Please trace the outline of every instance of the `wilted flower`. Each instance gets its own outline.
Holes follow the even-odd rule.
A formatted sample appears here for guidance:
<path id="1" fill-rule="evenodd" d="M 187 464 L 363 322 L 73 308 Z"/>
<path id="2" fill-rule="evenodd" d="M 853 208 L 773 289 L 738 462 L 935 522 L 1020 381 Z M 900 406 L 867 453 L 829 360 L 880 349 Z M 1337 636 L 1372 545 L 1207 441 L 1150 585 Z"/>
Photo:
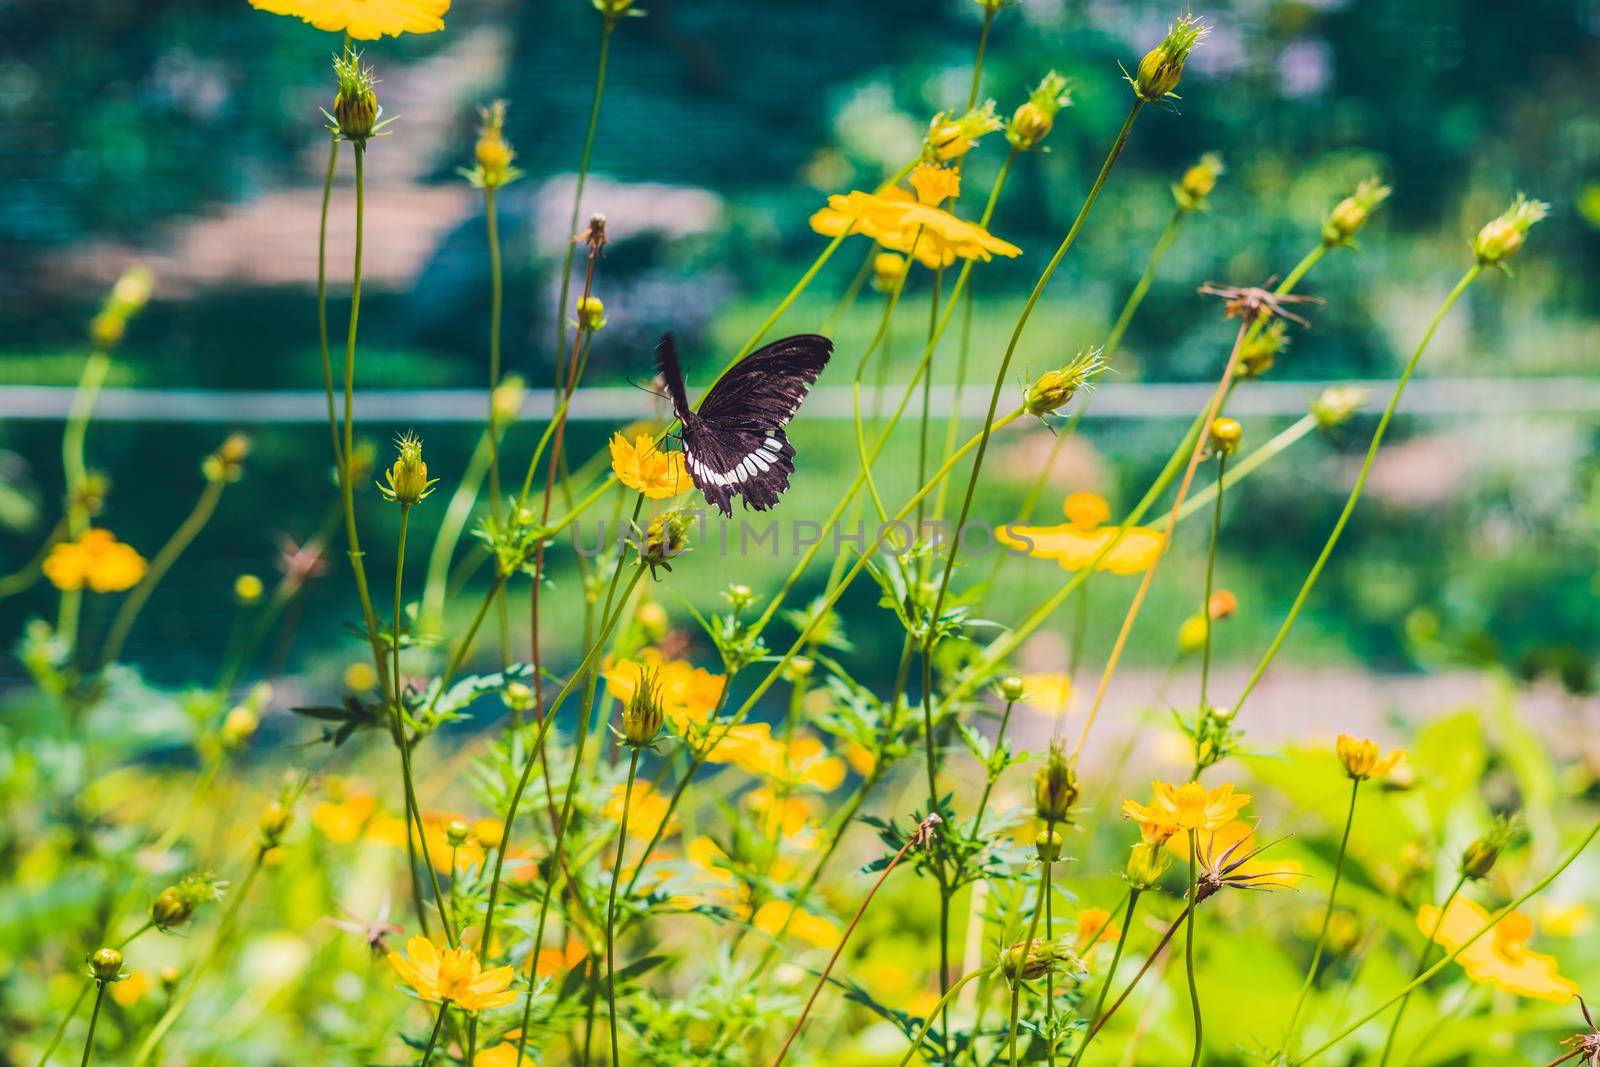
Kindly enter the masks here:
<path id="1" fill-rule="evenodd" d="M 1055 71 L 1050 71 L 1030 95 L 1029 99 L 1017 108 L 1006 128 L 1007 141 L 1017 150 L 1024 151 L 1034 147 L 1050 133 L 1058 112 L 1072 102 L 1067 80 Z"/>
<path id="2" fill-rule="evenodd" d="M 442 951 L 426 937 L 414 936 L 407 941 L 404 953 L 392 951 L 386 957 L 401 978 L 424 1000 L 451 1003 L 468 1012 L 477 1012 L 509 1004 L 516 999 L 516 991 L 509 989 L 516 973 L 510 965 L 484 971 L 475 952 L 464 948 L 447 948 Z"/>
<path id="3" fill-rule="evenodd" d="M 1198 288 L 1200 294 L 1220 297 L 1225 301 L 1225 318 L 1237 318 L 1250 325 L 1276 314 L 1304 326 L 1310 326 L 1306 319 L 1286 309 L 1286 305 L 1299 303 L 1322 304 L 1322 300 L 1316 297 L 1275 292 L 1265 287 L 1248 287 L 1226 286 L 1209 281 Z"/>
<path id="4" fill-rule="evenodd" d="M 1336 205 L 1324 222 L 1322 238 L 1325 244 L 1332 247 L 1351 243 L 1354 237 L 1366 224 L 1372 212 L 1389 197 L 1391 190 L 1375 177 L 1362 181 L 1358 186 L 1356 192 Z"/>
<path id="5" fill-rule="evenodd" d="M 347 931 L 361 935 L 370 950 L 375 954 L 382 954 L 387 951 L 386 940 L 389 935 L 403 932 L 403 927 L 390 921 L 391 901 L 386 897 L 380 907 L 377 916 L 371 920 L 365 920 L 345 909 L 346 918 L 328 918 L 332 924 Z"/>
<path id="6" fill-rule="evenodd" d="M 1198 17 L 1186 13 L 1175 20 L 1165 38 L 1142 58 L 1135 74 L 1128 79 L 1138 97 L 1148 103 L 1160 103 L 1178 87 L 1189 54 L 1209 32 L 1209 27 Z"/>
<path id="7" fill-rule="evenodd" d="M 1225 169 L 1221 156 L 1214 152 L 1204 154 L 1197 162 L 1186 169 L 1180 180 L 1172 186 L 1172 191 L 1179 208 L 1184 211 L 1204 210 L 1218 179 Z"/>
<path id="8" fill-rule="evenodd" d="M 1501 215 L 1484 226 L 1473 241 L 1473 251 L 1481 266 L 1498 266 L 1522 247 L 1528 229 L 1548 215 L 1549 205 L 1542 201 L 1530 199 L 1519 193 L 1510 208 Z"/>
<path id="9" fill-rule="evenodd" d="M 1581 1011 L 1589 1032 L 1576 1034 L 1562 1043 L 1574 1049 L 1572 1055 L 1578 1056 L 1577 1067 L 1600 1067 L 1600 1027 L 1597 1027 L 1583 998 L 1578 996 Z"/>
<path id="10" fill-rule="evenodd" d="M 132 547 L 118 541 L 108 529 L 89 529 L 75 540 L 59 542 L 52 547 L 41 568 L 45 576 L 57 589 L 65 591 L 87 588 L 99 593 L 123 591 L 138 583 L 148 570 L 147 563 Z"/>
<path id="11" fill-rule="evenodd" d="M 430 495 L 438 479 L 429 479 L 427 465 L 423 459 L 421 440 L 409 431 L 396 440 L 398 454 L 395 461 L 385 474 L 387 485 L 379 483 L 380 491 L 385 499 L 405 507 L 413 506 Z"/>
<path id="12" fill-rule="evenodd" d="M 994 101 L 989 100 L 960 116 L 951 116 L 944 112 L 937 114 L 930 123 L 925 138 L 924 154 L 929 158 L 941 162 L 952 160 L 966 154 L 986 134 L 1001 128 L 1001 120 L 996 116 Z"/>

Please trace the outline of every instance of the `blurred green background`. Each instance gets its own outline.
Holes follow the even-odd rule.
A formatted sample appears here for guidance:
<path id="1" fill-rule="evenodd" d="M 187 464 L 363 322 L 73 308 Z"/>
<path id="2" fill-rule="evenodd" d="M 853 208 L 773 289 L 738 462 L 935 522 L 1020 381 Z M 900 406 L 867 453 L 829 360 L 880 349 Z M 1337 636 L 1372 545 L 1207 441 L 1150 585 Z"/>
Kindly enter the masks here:
<path id="1" fill-rule="evenodd" d="M 1232 332 L 1194 289 L 1206 279 L 1245 284 L 1283 273 L 1316 242 L 1322 215 L 1374 172 L 1396 189 L 1355 252 L 1332 255 L 1305 286 L 1328 301 L 1272 374 L 1284 382 L 1392 377 L 1436 304 L 1469 261 L 1466 238 L 1521 189 L 1554 205 L 1507 277 L 1486 280 L 1445 327 L 1423 374 L 1499 381 L 1486 405 L 1405 417 L 1287 661 L 1389 671 L 1493 660 L 1587 693 L 1600 635 L 1595 554 L 1600 498 L 1596 412 L 1522 391 L 1530 379 L 1591 379 L 1600 339 L 1600 116 L 1594 108 L 1600 2 L 1409 0 L 1246 1 L 1195 6 L 1216 28 L 1191 62 L 1177 110 L 1146 112 L 1104 197 L 1025 335 L 1008 388 L 1104 336 L 1172 211 L 1169 183 L 1203 151 L 1220 151 L 1228 167 L 1208 212 L 1187 222 L 1119 356 L 1114 382 L 1201 381 L 1216 374 Z M 333 37 L 231 0 L 9 0 L 0 18 L 0 386 L 71 386 L 83 364 L 85 324 L 107 285 L 135 260 L 156 271 L 156 301 L 128 334 L 111 385 L 210 390 L 319 390 L 311 290 Z M 824 245 L 806 222 L 828 193 L 872 185 L 914 153 L 930 115 L 964 103 L 982 10 L 973 1 L 654 0 L 617 30 L 586 209 L 608 213 L 614 240 L 597 277 L 611 323 L 596 342 L 592 384 L 645 380 L 654 337 L 677 329 L 693 385 L 703 385 Z M 358 382 L 365 388 L 477 389 L 486 380 L 488 292 L 481 198 L 455 172 L 470 159 L 478 103 L 505 96 L 524 180 L 502 194 L 507 250 L 506 366 L 539 387 L 551 381 L 556 280 L 593 80 L 600 20 L 582 0 L 456 3 L 444 33 L 370 45 L 394 131 L 370 150 L 369 247 Z M 1128 104 L 1117 63 L 1132 66 L 1180 8 L 1172 2 L 1026 0 L 997 19 L 982 88 L 1007 115 L 1049 68 L 1070 76 L 1076 97 L 1041 153 L 1021 159 L 991 228 L 1026 252 L 975 272 L 974 393 L 985 393 L 1022 297 L 1070 221 Z M 309 537 L 331 502 L 326 433 L 314 422 L 253 424 L 250 470 L 152 604 L 128 651 L 159 680 L 192 679 L 220 658 L 238 572 L 272 574 L 279 536 Z M 1219 639 L 1224 660 L 1250 661 L 1279 620 L 1346 492 L 1371 422 L 1364 416 L 1334 436 L 1311 438 L 1231 497 L 1219 574 L 1244 606 Z M 88 451 L 116 486 L 102 523 L 150 555 L 200 491 L 197 463 L 229 426 L 135 419 L 96 423 Z M 0 408 L 0 475 L 7 487 L 0 571 L 22 565 L 54 520 L 61 491 L 58 421 Z M 1069 489 L 1094 488 L 1129 504 L 1171 450 L 1184 420 L 1089 417 L 1040 511 L 1048 521 Z M 802 415 L 794 431 L 802 468 L 780 518 L 821 518 L 855 462 L 846 422 Z M 1197 533 L 1165 572 L 1130 653 L 1134 665 L 1165 669 L 1200 566 Z M 338 567 L 303 604 L 290 663 L 334 672 L 353 599 Z M 999 442 L 977 509 L 990 521 L 1011 519 L 1051 438 L 1037 425 Z M 681 564 L 675 590 L 702 603 L 732 576 L 761 589 L 788 569 L 788 559 L 720 560 L 706 547 Z M 446 487 L 466 464 L 478 427 L 433 421 L 423 405 L 407 418 L 361 426 L 380 443 L 415 421 Z M 779 329 L 818 329 L 868 250 L 850 241 Z M 994 614 L 1008 622 L 1062 578 L 1051 563 L 1010 563 Z M 865 298 L 836 330 L 841 359 L 822 384 L 842 385 L 877 321 L 878 302 Z M 346 311 L 350 192 L 347 170 L 336 194 L 331 266 L 336 325 Z M 927 277 L 910 285 L 891 348 L 903 371 L 925 326 Z M 982 197 L 1004 155 L 997 135 L 968 159 L 967 203 Z M 862 587 L 851 607 L 866 660 L 898 637 L 870 632 L 874 595 Z M 51 602 L 39 589 L 0 610 L 0 642 Z M 392 558 L 394 518 L 369 496 L 370 554 Z M 903 499 L 915 473 L 909 444 L 885 463 L 886 483 Z M 573 454 L 589 455 L 617 424 L 576 426 Z M 516 472 L 539 425 L 515 431 L 504 453 Z M 1246 418 L 1248 442 L 1259 443 L 1293 418 Z M 1103 582 L 1096 609 L 1116 613 L 1130 588 Z M 953 380 L 954 341 L 940 349 L 935 380 Z M 425 537 L 444 508 L 418 513 Z"/>

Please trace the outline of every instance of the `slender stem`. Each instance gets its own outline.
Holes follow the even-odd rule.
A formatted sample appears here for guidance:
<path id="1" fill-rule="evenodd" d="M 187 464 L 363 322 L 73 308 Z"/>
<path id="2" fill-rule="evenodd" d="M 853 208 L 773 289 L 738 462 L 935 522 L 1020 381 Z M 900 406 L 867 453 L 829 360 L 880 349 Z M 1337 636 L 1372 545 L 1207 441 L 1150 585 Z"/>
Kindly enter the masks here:
<path id="1" fill-rule="evenodd" d="M 929 1014 L 918 1031 L 913 1037 L 909 1048 L 896 1067 L 907 1067 L 925 1039 L 935 1020 L 940 1017 L 961 990 L 971 982 L 991 973 L 989 967 L 979 967 L 964 975 L 947 991 Z"/>
<path id="2" fill-rule="evenodd" d="M 1150 952 L 1134 977 L 1112 1005 L 1093 1022 L 1085 1039 L 1085 1044 L 1092 1040 L 1126 1001 L 1167 946 L 1180 927 L 1184 925 L 1191 909 L 1187 902 L 1183 912 L 1170 923 L 1155 948 Z"/>
<path id="3" fill-rule="evenodd" d="M 441 1002 L 439 1010 L 421 1061 L 421 1067 L 427 1067 L 438 1041 L 450 1002 L 446 1000 Z"/>
<path id="4" fill-rule="evenodd" d="M 488 445 L 488 478 L 491 516 L 497 524 L 501 521 L 503 506 L 500 477 L 496 405 L 496 392 L 501 382 L 502 366 L 503 273 L 497 208 L 496 187 L 486 184 L 484 193 L 486 237 L 489 257 L 491 298 L 489 329 L 489 377 L 487 399 L 487 426 L 485 439 Z M 507 666 L 511 660 L 509 605 L 503 598 L 496 609 L 500 642 L 502 667 Z M 514 722 L 520 718 L 520 705 L 513 715 Z"/>
<path id="5" fill-rule="evenodd" d="M 336 174 L 340 140 L 337 135 L 331 137 L 322 195 L 320 212 L 317 265 L 316 304 L 320 359 L 324 382 L 328 421 L 333 456 L 336 468 L 342 468 L 344 462 L 335 402 L 335 392 L 328 327 L 327 294 L 327 243 L 331 196 Z"/>
<path id="6" fill-rule="evenodd" d="M 1202 1013 L 1194 966 L 1194 932 L 1198 885 L 1196 868 L 1198 847 L 1198 836 L 1196 830 L 1189 830 L 1188 834 L 1189 854 L 1189 876 L 1188 899 L 1186 911 L 1187 921 L 1185 948 L 1185 965 L 1188 990 L 1192 1014 L 1194 1041 L 1190 1067 L 1199 1067 L 1203 1047 L 1202 1030 Z"/>
<path id="7" fill-rule="evenodd" d="M 1431 929 L 1419 952 L 1419 958 L 1412 977 L 1414 982 L 1425 971 L 1439 931 L 1453 903 L 1465 886 L 1467 879 L 1463 872 L 1457 879 L 1442 905 Z M 1389 1061 L 1402 1022 L 1409 1004 L 1410 993 L 1409 989 L 1399 997 L 1399 1004 L 1387 1034 L 1379 1062 L 1379 1067 L 1385 1067 Z"/>
<path id="8" fill-rule="evenodd" d="M 570 284 L 576 250 L 576 239 L 581 212 L 583 194 L 590 168 L 607 74 L 611 38 L 618 20 L 608 15 L 603 17 L 594 91 L 575 186 L 556 314 L 557 389 L 561 387 L 559 364 L 559 354 L 566 349 L 566 318 L 570 293 Z"/>
<path id="9" fill-rule="evenodd" d="M 982 28 L 980 32 L 974 64 L 973 75 L 966 107 L 969 111 L 975 107 L 980 90 L 981 81 L 989 36 L 998 8 L 985 5 Z"/>
<path id="10" fill-rule="evenodd" d="M 1224 479 L 1226 472 L 1227 454 L 1219 450 L 1217 456 L 1216 497 L 1206 563 L 1204 599 L 1202 603 L 1201 616 L 1204 621 L 1204 634 L 1202 648 L 1202 665 L 1200 685 L 1199 712 L 1203 717 L 1209 709 L 1208 697 L 1212 660 L 1212 623 L 1211 602 L 1215 586 L 1215 566 L 1219 547 L 1223 502 Z"/>
<path id="11" fill-rule="evenodd" d="M 209 481 L 189 514 L 155 556 L 145 576 L 122 603 L 110 629 L 100 659 L 101 668 L 116 661 L 134 624 L 153 591 L 173 565 L 211 518 L 227 481 L 219 477 Z"/>
<path id="12" fill-rule="evenodd" d="M 1284 620 L 1234 705 L 1235 712 L 1241 709 L 1280 650 L 1335 548 L 1359 501 L 1388 427 L 1398 407 L 1406 387 L 1445 316 L 1483 271 L 1482 264 L 1474 264 L 1461 278 L 1434 315 L 1409 359 L 1374 432 L 1356 481 L 1336 522 Z"/>
<path id="13" fill-rule="evenodd" d="M 1301 1067 L 1322 1054 L 1380 1015 L 1420 986 L 1428 981 L 1468 950 L 1508 915 L 1520 908 L 1550 885 L 1576 861 L 1600 833 L 1600 821 L 1597 821 L 1553 870 L 1496 912 L 1472 935 L 1459 944 L 1446 956 L 1415 978 L 1387 1000 L 1337 1033 L 1326 1042 L 1300 1059 L 1292 1062 L 1288 1067 Z"/>
<path id="14" fill-rule="evenodd" d="M 108 983 L 104 981 L 97 981 L 95 997 L 80 1067 L 87 1067 L 91 1059 L 95 1031 L 106 987 Z"/>
<path id="15" fill-rule="evenodd" d="M 1335 911 L 1335 903 L 1353 825 L 1361 779 L 1352 777 L 1352 785 L 1347 816 L 1338 852 L 1329 897 L 1309 967 L 1293 1010 L 1282 1043 L 1282 1052 L 1285 1059 L 1293 1054 L 1293 1040 L 1297 1024 L 1310 992 L 1315 984 L 1322 958 L 1325 950 L 1327 934 Z"/>
<path id="16" fill-rule="evenodd" d="M 110 353 L 104 349 L 95 349 L 87 359 L 75 391 L 63 434 L 62 453 L 67 495 L 68 533 L 75 538 L 88 528 L 90 519 L 82 493 L 89 477 L 85 457 L 85 444 L 88 426 L 101 389 L 109 372 L 111 361 Z"/>
<path id="17" fill-rule="evenodd" d="M 1000 775 L 992 769 L 986 776 L 985 786 L 974 814 L 973 821 L 969 830 L 969 836 L 977 836 L 990 797 Z M 996 735 L 994 753 L 997 759 L 1003 750 L 1005 736 L 1015 702 L 1008 699 Z"/>
<path id="18" fill-rule="evenodd" d="M 843 933 L 782 1047 L 772 1067 L 780 1067 L 803 1026 L 851 936 L 877 892 L 904 856 L 920 839 L 920 833 L 915 833 L 906 841 L 892 858 L 868 891 Z M 941 1000 L 940 1010 L 944 1009 L 948 1002 L 947 998 Z"/>
<path id="19" fill-rule="evenodd" d="M 1109 359 L 1112 353 L 1118 350 L 1135 313 L 1148 293 L 1160 264 L 1166 255 L 1189 211 L 1178 207 L 1158 238 L 1144 269 L 1134 288 L 1125 302 L 1103 346 L 1102 358 Z"/>
<path id="20" fill-rule="evenodd" d="M 617 849 L 608 896 L 605 924 L 606 934 L 606 986 L 612 1067 L 620 1067 L 615 992 L 614 923 L 617 894 L 626 847 L 631 796 L 639 762 L 640 750 L 636 747 L 632 749 L 624 796 Z"/>
<path id="21" fill-rule="evenodd" d="M 1124 919 L 1110 964 L 1093 1009 L 1087 1018 L 1091 1023 L 1100 1016 L 1125 948 L 1141 891 L 1136 888 L 1130 891 Z M 1067 1067 L 1077 1067 L 1094 1035 L 1092 1031 L 1086 1031 L 1085 1036 Z"/>
<path id="22" fill-rule="evenodd" d="M 1011 980 L 1011 993 L 1009 1035 L 1009 1059 L 1011 1067 L 1017 1067 L 1019 1050 L 1018 1043 L 1021 992 L 1024 974 L 1040 917 L 1044 909 L 1044 903 L 1050 891 L 1051 863 L 1047 861 L 1043 863 L 1038 896 L 1027 931 L 1020 945 L 1021 955 L 1016 961 L 1016 973 Z M 1046 823 L 1046 835 L 1053 833 L 1053 820 Z"/>

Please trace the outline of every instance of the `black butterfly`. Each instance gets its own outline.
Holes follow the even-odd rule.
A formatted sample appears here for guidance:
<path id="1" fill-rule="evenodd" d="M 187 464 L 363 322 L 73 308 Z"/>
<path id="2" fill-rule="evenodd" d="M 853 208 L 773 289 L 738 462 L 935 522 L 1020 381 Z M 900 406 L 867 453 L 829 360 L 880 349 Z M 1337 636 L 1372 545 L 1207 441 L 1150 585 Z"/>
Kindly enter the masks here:
<path id="1" fill-rule="evenodd" d="M 818 335 L 798 335 L 771 343 L 741 360 L 709 389 L 697 410 L 690 408 L 673 337 L 670 333 L 661 338 L 655 353 L 656 368 L 665 382 L 681 432 L 686 470 L 707 501 L 730 517 L 732 496 L 741 495 L 747 508 L 763 511 L 775 505 L 789 484 L 795 451 L 783 431 L 832 355 L 832 341 Z"/>

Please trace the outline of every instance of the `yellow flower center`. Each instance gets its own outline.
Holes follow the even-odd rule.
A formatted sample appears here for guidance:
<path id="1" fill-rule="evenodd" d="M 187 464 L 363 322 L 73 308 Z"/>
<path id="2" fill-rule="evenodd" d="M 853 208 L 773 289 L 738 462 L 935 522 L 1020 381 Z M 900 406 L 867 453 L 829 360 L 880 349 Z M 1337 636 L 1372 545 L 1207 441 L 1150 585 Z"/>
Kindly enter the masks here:
<path id="1" fill-rule="evenodd" d="M 1086 530 L 1093 529 L 1105 523 L 1110 517 L 1109 503 L 1097 493 L 1082 491 L 1071 493 L 1066 499 L 1062 508 L 1070 525 Z"/>
<path id="2" fill-rule="evenodd" d="M 959 196 L 960 188 L 960 173 L 954 169 L 924 163 L 917 166 L 909 178 L 910 183 L 916 192 L 919 202 L 928 206 L 936 207 L 945 200 Z"/>

